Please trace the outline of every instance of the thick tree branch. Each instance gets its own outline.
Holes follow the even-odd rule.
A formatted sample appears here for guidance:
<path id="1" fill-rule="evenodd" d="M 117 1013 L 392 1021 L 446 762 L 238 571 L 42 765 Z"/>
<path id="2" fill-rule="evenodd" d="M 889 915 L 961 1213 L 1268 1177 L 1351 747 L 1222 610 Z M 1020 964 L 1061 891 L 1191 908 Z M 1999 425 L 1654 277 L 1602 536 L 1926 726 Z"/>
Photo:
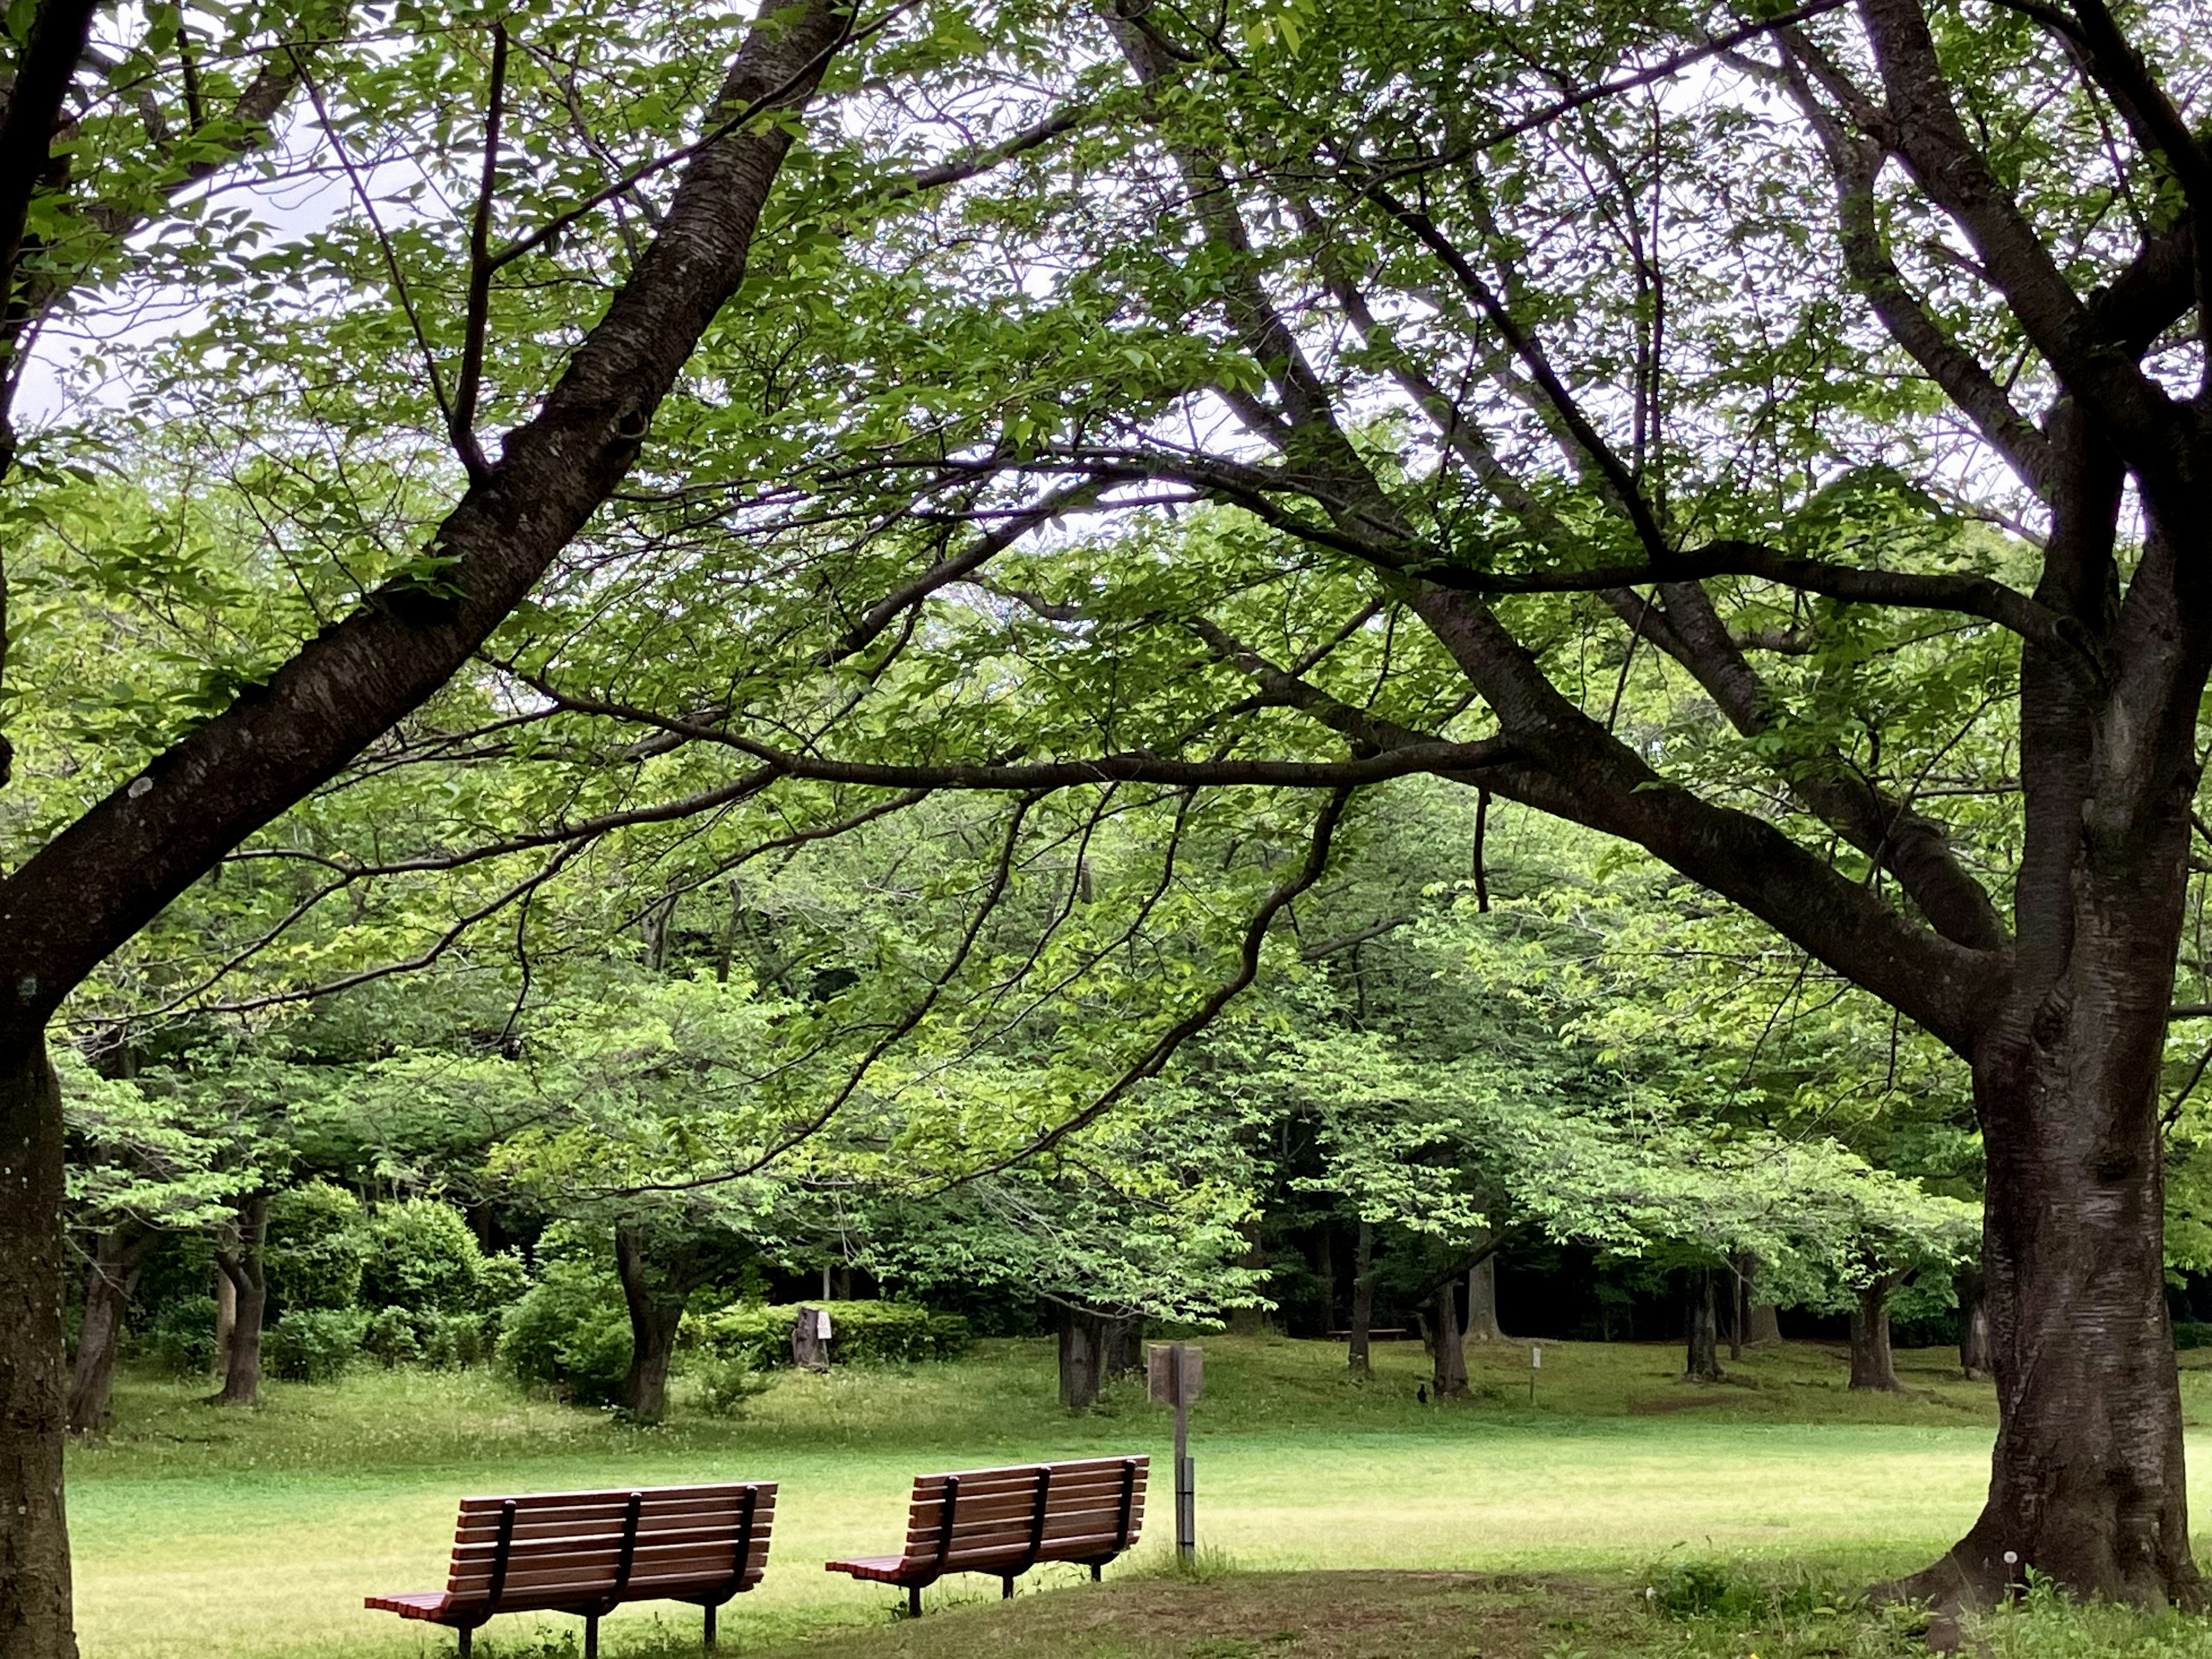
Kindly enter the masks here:
<path id="1" fill-rule="evenodd" d="M 532 420 L 508 434 L 498 471 L 471 489 L 439 528 L 420 567 L 383 586 L 359 610 L 306 645 L 270 679 L 172 748 L 49 842 L 0 893 L 0 949 L 19 969 L 15 983 L 0 988 L 13 1021 L 34 1025 L 100 961 L 241 839 L 303 797 L 464 665 L 613 489 L 635 459 L 654 413 L 713 318 L 742 281 L 753 230 L 792 137 L 787 122 L 770 121 L 728 133 L 696 150 L 653 244 Z M 723 83 L 711 121 L 767 100 L 780 109 L 803 109 L 824 64 L 851 27 L 843 0 L 809 0 L 750 35 Z"/>
<path id="2" fill-rule="evenodd" d="M 2181 458 L 2183 425 L 2178 406 L 2142 370 L 2125 345 L 2099 327 L 2094 313 L 2068 283 L 2050 252 L 1964 128 L 1918 0 L 1859 0 L 1888 105 L 1873 136 L 1903 161 L 1919 186 L 1965 233 L 2028 337 L 2072 390 L 2089 403 L 2111 429 L 2116 444 L 2154 489 L 2171 484 L 2186 470 Z"/>

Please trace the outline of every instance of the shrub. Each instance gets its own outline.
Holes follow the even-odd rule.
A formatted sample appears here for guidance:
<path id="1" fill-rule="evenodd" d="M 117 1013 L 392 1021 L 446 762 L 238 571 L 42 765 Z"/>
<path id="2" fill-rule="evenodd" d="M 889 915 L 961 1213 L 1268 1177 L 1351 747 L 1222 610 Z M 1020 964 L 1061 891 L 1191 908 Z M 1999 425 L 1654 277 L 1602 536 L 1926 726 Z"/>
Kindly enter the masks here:
<path id="1" fill-rule="evenodd" d="M 274 1376 L 288 1380 L 313 1382 L 329 1382 L 342 1375 L 360 1355 L 369 1316 L 358 1310 L 295 1307 L 265 1331 L 262 1345 L 264 1361 Z"/>
<path id="2" fill-rule="evenodd" d="M 742 1414 L 747 1402 L 772 1386 L 773 1374 L 753 1364 L 748 1358 L 707 1358 L 695 1367 L 700 1387 L 700 1403 L 709 1414 L 731 1418 Z"/>
<path id="3" fill-rule="evenodd" d="M 446 1312 L 389 1307 L 366 1316 L 361 1346 L 388 1366 L 415 1363 L 440 1367 L 465 1367 L 491 1359 L 498 1345 L 499 1316 L 471 1311 Z"/>
<path id="4" fill-rule="evenodd" d="M 327 1182 L 315 1182 L 275 1194 L 270 1200 L 268 1241 L 264 1254 L 270 1295 L 277 1306 L 287 1311 L 345 1309 L 353 1306 L 360 1293 L 368 1243 L 363 1235 L 362 1204 L 352 1194 Z"/>
<path id="5" fill-rule="evenodd" d="M 2175 1321 L 2172 1327 L 2175 1345 L 2178 1349 L 2193 1349 L 2212 1346 L 2212 1322 L 2188 1321 Z"/>
<path id="6" fill-rule="evenodd" d="M 628 1312 L 612 1273 L 586 1260 L 559 1259 L 548 1264 L 543 1278 L 507 1311 L 501 1328 L 500 1348 L 507 1364 L 523 1382 L 553 1388 L 580 1404 L 603 1405 L 617 1401 L 632 1354 Z"/>
<path id="7" fill-rule="evenodd" d="M 953 1358 L 967 1351 L 974 1340 L 967 1320 L 957 1315 L 939 1314 L 911 1304 L 872 1300 L 805 1304 L 824 1309 L 832 1319 L 831 1357 L 833 1363 L 898 1363 Z M 740 1359 L 762 1369 L 789 1364 L 792 1359 L 791 1340 L 800 1304 L 733 1305 L 693 1321 L 692 1339 L 718 1359 Z"/>
<path id="8" fill-rule="evenodd" d="M 361 1296 L 367 1305 L 422 1311 L 475 1310 L 479 1305 L 486 1266 L 483 1252 L 463 1216 L 451 1206 L 426 1198 L 380 1206 L 368 1223 Z"/>
<path id="9" fill-rule="evenodd" d="M 216 1356 L 217 1305 L 210 1295 L 178 1299 L 163 1307 L 149 1329 L 143 1346 L 145 1354 L 161 1368 L 179 1374 L 209 1371 L 214 1365 Z"/>

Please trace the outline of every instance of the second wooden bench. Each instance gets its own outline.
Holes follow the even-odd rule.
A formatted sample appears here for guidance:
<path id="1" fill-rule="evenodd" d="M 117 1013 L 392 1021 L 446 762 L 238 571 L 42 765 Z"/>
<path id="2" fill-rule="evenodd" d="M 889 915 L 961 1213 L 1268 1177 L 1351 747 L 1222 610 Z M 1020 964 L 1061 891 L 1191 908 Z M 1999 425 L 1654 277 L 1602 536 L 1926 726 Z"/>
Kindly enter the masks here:
<path id="1" fill-rule="evenodd" d="M 1096 1580 L 1103 1566 L 1134 1544 L 1141 1527 L 1148 1458 L 1127 1456 L 954 1472 L 917 1476 L 912 1495 L 905 1549 L 896 1555 L 829 1561 L 826 1570 L 907 1588 L 911 1613 L 920 1615 L 921 1589 L 949 1572 L 970 1571 L 1000 1577 L 1004 1595 L 1012 1596 L 1015 1577 L 1043 1561 L 1064 1561 L 1089 1565 Z"/>

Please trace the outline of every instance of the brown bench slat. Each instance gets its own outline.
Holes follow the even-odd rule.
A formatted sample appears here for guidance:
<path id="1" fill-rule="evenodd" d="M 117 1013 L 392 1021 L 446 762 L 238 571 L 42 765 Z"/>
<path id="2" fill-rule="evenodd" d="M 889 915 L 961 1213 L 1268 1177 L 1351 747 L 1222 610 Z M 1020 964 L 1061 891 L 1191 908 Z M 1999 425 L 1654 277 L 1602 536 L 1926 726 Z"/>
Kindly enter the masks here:
<path id="1" fill-rule="evenodd" d="M 539 1537 L 562 1533 L 602 1533 L 609 1537 L 621 1536 L 624 1504 L 547 1504 L 540 1509 L 515 1505 L 515 1537 Z M 678 1526 L 693 1526 L 716 1520 L 732 1520 L 744 1510 L 744 1494 L 715 1505 L 697 1499 L 641 1511 L 637 1519 L 639 1535 Z M 500 1535 L 500 1516 L 466 1521 L 453 1530 L 455 1544 L 488 1544 Z M 760 1507 L 767 1510 L 770 1500 L 763 1490 Z"/>
<path id="2" fill-rule="evenodd" d="M 953 1524 L 964 1532 L 970 1526 L 1018 1526 L 1026 1533 L 1036 1507 L 1036 1491 L 1030 1491 L 1018 1505 L 1005 1498 L 993 1498 L 969 1509 L 966 1497 L 953 1505 Z M 1121 1493 L 1083 1493 L 1067 1502 L 1065 1507 L 1046 1499 L 1046 1525 L 1058 1516 L 1088 1516 L 1088 1512 L 1115 1516 L 1121 1509 Z M 945 1506 L 933 1501 L 927 1508 L 916 1504 L 907 1522 L 907 1537 L 926 1537 L 934 1549 L 939 1529 L 945 1522 Z M 1141 1497 L 1129 1506 L 1142 1503 Z"/>
<path id="3" fill-rule="evenodd" d="M 526 1589 L 552 1588 L 561 1589 L 579 1603 L 613 1593 L 617 1577 L 617 1562 L 609 1559 L 512 1570 L 503 1582 L 505 1595 L 510 1597 Z M 681 1578 L 690 1581 L 732 1578 L 733 1568 L 726 1553 L 720 1561 L 702 1554 L 678 1559 L 635 1563 L 624 1589 L 662 1579 Z M 489 1595 L 491 1581 L 488 1575 L 448 1587 L 447 1595 L 456 1599 L 480 1599 Z M 745 1570 L 748 1575 L 757 1578 L 763 1571 L 757 1556 Z"/>
<path id="4" fill-rule="evenodd" d="M 637 1554 L 641 1560 L 653 1551 L 673 1551 L 696 1544 L 714 1544 L 726 1553 L 738 1517 L 727 1516 L 713 1526 L 691 1526 L 650 1534 L 640 1526 L 637 1534 Z M 623 1537 L 598 1535 L 562 1535 L 562 1532 L 529 1540 L 531 1559 L 548 1555 L 582 1555 L 592 1551 L 618 1551 Z M 453 1571 L 482 1566 L 489 1573 L 499 1544 L 457 1544 L 453 1548 Z M 751 1532 L 757 1545 L 769 1529 L 756 1521 Z"/>

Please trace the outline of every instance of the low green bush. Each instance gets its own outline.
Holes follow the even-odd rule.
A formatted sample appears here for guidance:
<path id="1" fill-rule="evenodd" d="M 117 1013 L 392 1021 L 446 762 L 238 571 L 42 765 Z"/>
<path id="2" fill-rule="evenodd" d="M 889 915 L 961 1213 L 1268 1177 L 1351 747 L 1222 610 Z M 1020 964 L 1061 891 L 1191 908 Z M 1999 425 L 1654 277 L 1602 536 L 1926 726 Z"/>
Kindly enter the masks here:
<path id="1" fill-rule="evenodd" d="M 710 1355 L 696 1362 L 692 1368 L 699 1384 L 698 1402 L 711 1415 L 728 1417 L 742 1416 L 747 1402 L 772 1387 L 773 1373 L 756 1366 L 748 1357 L 722 1358 Z"/>
<path id="2" fill-rule="evenodd" d="M 487 1261 L 465 1217 L 455 1208 L 431 1199 L 413 1199 L 380 1206 L 367 1222 L 364 1235 L 366 1248 L 360 1290 L 361 1300 L 369 1306 L 443 1312 L 476 1310 L 483 1306 L 483 1279 Z"/>
<path id="3" fill-rule="evenodd" d="M 544 1277 L 507 1310 L 501 1325 L 500 1348 L 506 1364 L 523 1382 L 553 1388 L 578 1404 L 603 1405 L 616 1401 L 631 1357 L 631 1338 L 626 1307 L 612 1273 L 586 1260 L 563 1258 L 547 1262 Z"/>
<path id="4" fill-rule="evenodd" d="M 446 1312 L 386 1307 L 366 1316 L 361 1346 L 386 1365 L 422 1364 L 435 1367 L 465 1367 L 489 1361 L 497 1350 L 501 1316 L 468 1311 Z"/>
<path id="5" fill-rule="evenodd" d="M 2175 1321 L 2172 1328 L 2176 1349 L 2185 1350 L 2212 1346 L 2212 1322 L 2189 1321 Z"/>
<path id="6" fill-rule="evenodd" d="M 210 1371 L 216 1363 L 217 1305 L 211 1295 L 181 1298 L 162 1306 L 141 1343 L 142 1352 L 160 1368 L 179 1375 Z"/>
<path id="7" fill-rule="evenodd" d="M 744 1361 L 760 1370 L 791 1364 L 792 1340 L 800 1305 L 820 1307 L 830 1314 L 832 1328 L 830 1355 L 833 1363 L 902 1363 L 955 1358 L 969 1350 L 974 1340 L 967 1321 L 960 1316 L 936 1313 L 912 1304 L 869 1300 L 763 1305 L 738 1304 L 687 1321 L 686 1339 L 719 1359 Z"/>
<path id="8" fill-rule="evenodd" d="M 273 1376 L 287 1380 L 321 1383 L 337 1379 L 360 1357 L 369 1316 L 359 1310 L 305 1307 L 290 1310 L 263 1334 L 264 1361 Z"/>

